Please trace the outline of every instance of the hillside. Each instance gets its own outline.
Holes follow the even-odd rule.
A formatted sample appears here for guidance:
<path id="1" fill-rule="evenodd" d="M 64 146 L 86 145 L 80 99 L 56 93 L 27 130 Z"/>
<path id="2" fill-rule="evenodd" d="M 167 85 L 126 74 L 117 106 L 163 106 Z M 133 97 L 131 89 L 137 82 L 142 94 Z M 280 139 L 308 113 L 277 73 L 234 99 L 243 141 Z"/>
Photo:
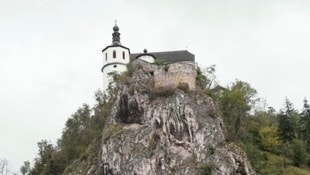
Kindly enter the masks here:
<path id="1" fill-rule="evenodd" d="M 166 71 L 169 75 L 169 70 L 165 70 L 164 66 L 156 66 L 154 76 L 149 73 L 151 68 L 144 61 L 136 60 L 132 65 L 133 72 L 124 82 L 119 88 L 111 113 L 107 119 L 108 121 L 103 131 L 103 136 L 96 168 L 89 165 L 87 169 L 78 167 L 85 167 L 77 164 L 76 169 L 66 174 L 92 174 L 96 172 L 100 174 L 180 174 L 254 174 L 254 173 L 244 153 L 235 143 L 229 142 L 225 135 L 225 130 L 223 122 L 210 97 L 196 91 L 190 91 L 188 84 L 184 82 L 181 86 L 175 88 L 168 82 L 159 88 L 155 84 L 162 81 L 156 79 L 156 72 Z M 179 66 L 170 65 L 171 69 L 173 67 L 182 67 L 181 63 Z M 196 72 L 190 76 L 196 77 Z"/>
<path id="2" fill-rule="evenodd" d="M 128 71 L 121 75 L 113 74 L 114 82 L 108 89 L 108 95 L 98 91 L 95 96 L 97 104 L 92 108 L 85 104 L 74 114 L 67 121 L 61 138 L 55 146 L 44 140 L 38 143 L 39 153 L 28 175 L 54 175 L 63 174 L 68 175 L 87 174 L 91 175 L 124 174 L 207 174 L 240 174 L 245 175 L 256 174 L 289 174 L 296 175 L 309 173 L 307 166 L 308 155 L 305 143 L 300 139 L 307 135 L 307 113 L 297 114 L 291 107 L 287 106 L 291 113 L 283 112 L 277 113 L 270 108 L 266 111 L 260 109 L 253 114 L 249 113 L 255 106 L 251 105 L 257 100 L 255 89 L 245 82 L 237 81 L 227 88 L 217 86 L 211 88 L 210 83 L 214 82 L 214 66 L 204 74 L 200 69 L 196 70 L 194 65 L 178 63 L 171 64 L 161 63 L 150 64 L 140 60 L 136 60 L 128 65 Z M 293 115 L 285 126 L 296 127 L 296 135 L 290 135 L 289 139 L 281 135 L 281 120 L 288 114 Z M 301 123 L 303 127 L 299 131 L 297 127 L 296 123 Z M 289 129 L 284 133 L 291 133 Z"/>

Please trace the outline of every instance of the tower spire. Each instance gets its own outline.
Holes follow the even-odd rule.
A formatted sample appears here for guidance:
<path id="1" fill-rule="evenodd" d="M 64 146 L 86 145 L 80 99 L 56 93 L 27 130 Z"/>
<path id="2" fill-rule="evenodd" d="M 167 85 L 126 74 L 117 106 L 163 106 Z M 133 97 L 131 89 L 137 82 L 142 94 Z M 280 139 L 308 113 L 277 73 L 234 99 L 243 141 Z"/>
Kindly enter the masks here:
<path id="1" fill-rule="evenodd" d="M 121 43 L 120 42 L 120 38 L 119 27 L 117 25 L 117 20 L 115 20 L 115 26 L 113 27 L 113 31 L 114 31 L 112 35 L 113 36 L 112 39 L 112 45 L 120 45 Z"/>

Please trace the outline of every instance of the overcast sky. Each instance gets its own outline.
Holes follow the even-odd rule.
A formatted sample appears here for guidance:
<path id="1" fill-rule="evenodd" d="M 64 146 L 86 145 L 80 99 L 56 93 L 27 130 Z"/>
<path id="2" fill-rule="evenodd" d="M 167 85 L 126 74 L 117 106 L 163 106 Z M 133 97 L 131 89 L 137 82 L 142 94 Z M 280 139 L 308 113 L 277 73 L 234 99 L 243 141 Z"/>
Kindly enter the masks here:
<path id="1" fill-rule="evenodd" d="M 84 103 L 94 104 L 94 91 L 102 87 L 102 76 L 100 70 L 102 66 L 102 49 L 111 43 L 112 28 L 116 18 L 120 27 L 121 41 L 124 46 L 129 47 L 132 53 L 141 51 L 146 47 L 149 52 L 156 51 L 181 50 L 187 49 L 194 54 L 199 65 L 203 67 L 213 64 L 217 64 L 217 77 L 222 85 L 227 85 L 237 78 L 247 82 L 258 91 L 260 97 L 265 98 L 270 106 L 280 110 L 286 96 L 293 102 L 295 107 L 301 108 L 303 97 L 309 97 L 310 81 L 308 77 L 310 73 L 310 1 L 306 0 L 252 0 L 158 0 L 154 1 L 138 0 L 116 0 L 110 1 L 92 0 L 0 0 L 0 158 L 6 158 L 9 162 L 12 170 L 18 170 L 24 160 L 32 161 L 37 153 L 37 142 L 43 139 L 48 139 L 54 143 L 60 136 L 66 120 Z"/>

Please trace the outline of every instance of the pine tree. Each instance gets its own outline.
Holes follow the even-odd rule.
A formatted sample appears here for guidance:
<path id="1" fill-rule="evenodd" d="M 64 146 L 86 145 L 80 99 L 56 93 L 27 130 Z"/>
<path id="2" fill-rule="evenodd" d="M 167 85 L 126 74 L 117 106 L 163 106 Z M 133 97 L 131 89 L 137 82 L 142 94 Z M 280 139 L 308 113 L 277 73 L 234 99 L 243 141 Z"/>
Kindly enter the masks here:
<path id="1" fill-rule="evenodd" d="M 301 114 L 303 118 L 302 119 L 302 120 L 304 127 L 303 137 L 305 141 L 306 145 L 306 149 L 309 154 L 310 152 L 310 105 L 308 103 L 307 99 L 304 99 L 304 104 L 302 114 Z"/>
<path id="2" fill-rule="evenodd" d="M 293 104 L 290 102 L 288 98 L 286 98 L 285 103 L 285 107 L 283 111 L 282 109 L 279 115 L 279 132 L 280 136 L 285 143 L 288 142 L 292 141 L 295 137 L 296 139 L 297 131 L 297 124 L 294 120 L 294 115 L 296 114 L 296 110 L 293 108 Z"/>

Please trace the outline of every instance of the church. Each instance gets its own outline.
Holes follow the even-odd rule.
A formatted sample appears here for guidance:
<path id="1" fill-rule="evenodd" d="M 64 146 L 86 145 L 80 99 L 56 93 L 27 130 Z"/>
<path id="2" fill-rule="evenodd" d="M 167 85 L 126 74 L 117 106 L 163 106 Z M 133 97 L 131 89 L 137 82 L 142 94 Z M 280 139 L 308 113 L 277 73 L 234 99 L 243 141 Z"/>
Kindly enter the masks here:
<path id="1" fill-rule="evenodd" d="M 142 53 L 131 53 L 129 48 L 122 45 L 120 41 L 120 35 L 119 28 L 116 23 L 113 28 L 112 39 L 112 44 L 107 46 L 102 50 L 103 56 L 103 66 L 101 70 L 103 74 L 103 90 L 106 90 L 112 78 L 108 75 L 113 72 L 121 73 L 126 71 L 127 67 L 126 65 L 132 61 L 139 59 L 152 64 L 157 60 L 159 60 L 168 63 L 184 63 L 188 64 L 195 65 L 195 55 L 186 50 L 171 51 L 157 52 L 147 52 L 146 48 Z"/>

